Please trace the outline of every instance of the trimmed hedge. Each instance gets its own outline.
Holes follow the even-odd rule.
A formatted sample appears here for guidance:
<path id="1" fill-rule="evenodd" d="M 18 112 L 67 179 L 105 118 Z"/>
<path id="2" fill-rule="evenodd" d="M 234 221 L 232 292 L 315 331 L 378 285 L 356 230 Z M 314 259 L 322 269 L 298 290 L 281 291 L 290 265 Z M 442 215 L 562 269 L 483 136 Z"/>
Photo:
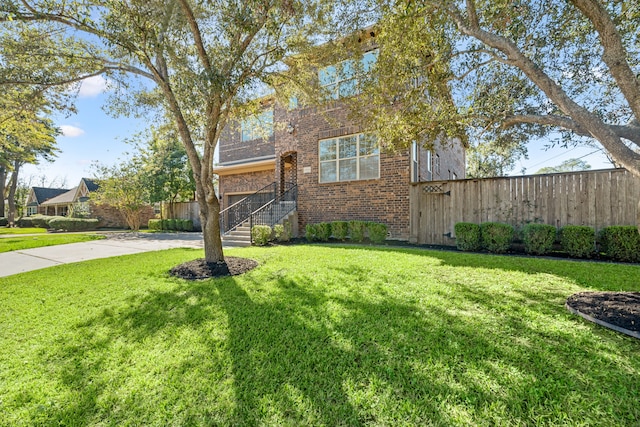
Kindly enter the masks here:
<path id="1" fill-rule="evenodd" d="M 0 226 L 7 226 L 8 224 L 8 218 L 4 217 L 0 217 Z"/>
<path id="2" fill-rule="evenodd" d="M 514 227 L 508 224 L 493 222 L 488 222 L 480 224 L 482 246 L 491 253 L 504 253 L 508 251 L 511 245 L 514 233 Z"/>
<path id="3" fill-rule="evenodd" d="M 362 221 L 353 220 L 348 222 L 349 234 L 351 241 L 358 243 L 363 242 L 365 234 L 366 228 L 366 223 Z"/>
<path id="4" fill-rule="evenodd" d="M 524 226 L 522 230 L 522 236 L 526 252 L 530 254 L 543 255 L 551 252 L 552 248 L 557 236 L 557 231 L 555 227 L 551 225 L 543 224 L 531 223 Z"/>
<path id="5" fill-rule="evenodd" d="M 317 225 L 318 224 L 306 224 L 305 229 L 305 237 L 308 242 L 311 242 L 319 240 L 318 236 Z"/>
<path id="6" fill-rule="evenodd" d="M 640 262 L 640 234 L 636 226 L 609 226 L 600 230 L 599 237 L 602 251 L 608 256 L 617 261 L 632 262 Z"/>
<path id="7" fill-rule="evenodd" d="M 255 245 L 262 246 L 267 245 L 271 239 L 272 234 L 272 230 L 270 226 L 266 225 L 254 225 L 251 230 L 252 241 Z"/>
<path id="8" fill-rule="evenodd" d="M 478 251 L 482 248 L 481 233 L 480 226 L 473 223 L 461 222 L 455 224 L 454 228 L 455 232 L 457 249 L 463 251 Z"/>
<path id="9" fill-rule="evenodd" d="M 50 219 L 49 224 L 50 228 L 57 230 L 72 231 L 89 231 L 94 230 L 98 227 L 99 221 L 98 219 L 84 219 L 80 218 L 60 217 Z"/>
<path id="10" fill-rule="evenodd" d="M 335 221 L 331 223 L 331 229 L 333 237 L 338 240 L 344 241 L 348 235 L 349 231 L 348 222 L 344 221 Z"/>
<path id="11" fill-rule="evenodd" d="M 291 225 L 289 222 L 285 222 L 285 224 L 278 224 L 274 225 L 273 230 L 275 237 L 276 241 L 281 242 L 288 242 L 291 238 Z"/>
<path id="12" fill-rule="evenodd" d="M 592 227 L 586 226 L 566 225 L 560 231 L 560 239 L 562 250 L 572 257 L 581 258 L 589 258 L 595 253 L 595 232 Z"/>
<path id="13" fill-rule="evenodd" d="M 162 230 L 162 221 L 164 220 L 158 219 L 149 219 L 148 224 L 148 229 L 154 231 L 158 231 Z"/>
<path id="14" fill-rule="evenodd" d="M 325 242 L 327 242 L 331 236 L 332 232 L 331 225 L 331 223 L 320 223 L 316 224 L 316 233 L 318 240 Z"/>
<path id="15" fill-rule="evenodd" d="M 387 225 L 382 223 L 368 222 L 367 225 L 368 236 L 372 243 L 377 244 L 382 244 L 386 240 L 387 232 Z"/>
<path id="16" fill-rule="evenodd" d="M 16 226 L 20 228 L 30 228 L 34 227 L 32 217 L 20 217 L 16 222 Z"/>

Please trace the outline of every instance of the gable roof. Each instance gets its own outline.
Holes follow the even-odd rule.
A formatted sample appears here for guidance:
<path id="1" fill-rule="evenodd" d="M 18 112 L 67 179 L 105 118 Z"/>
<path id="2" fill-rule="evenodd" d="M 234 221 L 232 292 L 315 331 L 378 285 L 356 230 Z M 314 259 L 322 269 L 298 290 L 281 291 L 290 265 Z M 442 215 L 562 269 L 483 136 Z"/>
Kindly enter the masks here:
<path id="1" fill-rule="evenodd" d="M 33 193 L 35 197 L 37 204 L 41 204 L 48 200 L 56 197 L 60 195 L 69 191 L 68 189 L 52 188 L 36 187 L 32 187 Z"/>
<path id="2" fill-rule="evenodd" d="M 82 178 L 81 181 L 82 182 L 83 180 L 89 192 L 93 192 L 97 190 L 99 186 L 98 185 L 94 180 L 86 178 Z"/>
<path id="3" fill-rule="evenodd" d="M 52 198 L 41 204 L 44 206 L 60 204 L 66 204 L 73 203 L 75 198 L 76 190 L 77 192 L 77 187 L 74 188 L 65 192 L 61 194 L 56 197 Z"/>

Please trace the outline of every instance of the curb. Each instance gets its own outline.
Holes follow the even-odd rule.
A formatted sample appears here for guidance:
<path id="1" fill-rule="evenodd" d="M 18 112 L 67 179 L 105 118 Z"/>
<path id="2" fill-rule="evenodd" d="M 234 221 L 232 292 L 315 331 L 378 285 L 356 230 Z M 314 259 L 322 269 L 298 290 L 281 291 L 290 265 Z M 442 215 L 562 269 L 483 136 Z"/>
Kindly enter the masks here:
<path id="1" fill-rule="evenodd" d="M 586 320 L 615 331 L 635 338 L 640 340 L 640 332 L 634 331 L 629 330 L 603 321 L 583 313 L 573 308 L 567 303 L 565 303 L 565 307 L 566 307 L 568 311 L 585 319 Z"/>

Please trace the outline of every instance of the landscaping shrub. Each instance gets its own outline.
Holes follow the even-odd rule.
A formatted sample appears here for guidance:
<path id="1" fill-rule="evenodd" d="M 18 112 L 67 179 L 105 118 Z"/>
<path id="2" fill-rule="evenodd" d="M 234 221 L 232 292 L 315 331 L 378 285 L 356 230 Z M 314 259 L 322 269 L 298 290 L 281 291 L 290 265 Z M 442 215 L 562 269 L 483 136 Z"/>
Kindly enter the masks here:
<path id="1" fill-rule="evenodd" d="M 289 222 L 285 222 L 285 224 L 278 224 L 274 225 L 273 230 L 275 238 L 278 242 L 288 242 L 291 238 L 291 226 Z"/>
<path id="2" fill-rule="evenodd" d="M 599 234 L 601 247 L 602 251 L 608 256 L 617 261 L 632 262 L 640 262 L 640 234 L 636 226 L 610 226 L 602 229 Z"/>
<path id="3" fill-rule="evenodd" d="M 311 242 L 319 240 L 318 236 L 317 225 L 318 224 L 306 224 L 305 229 L 305 237 L 308 242 Z"/>
<path id="4" fill-rule="evenodd" d="M 512 240 L 513 240 L 514 228 L 510 225 L 502 223 L 488 222 L 480 224 L 482 246 L 491 253 L 506 253 L 510 247 Z"/>
<path id="5" fill-rule="evenodd" d="M 455 224 L 454 228 L 455 232 L 457 249 L 463 251 L 479 251 L 482 247 L 480 226 L 473 223 L 461 222 Z"/>
<path id="6" fill-rule="evenodd" d="M 193 231 L 194 227 L 193 222 L 191 219 L 182 219 L 181 221 L 180 219 L 181 225 L 181 230 L 184 231 L 190 232 Z"/>
<path id="7" fill-rule="evenodd" d="M 595 233 L 594 229 L 588 226 L 583 226 L 567 225 L 561 229 L 560 233 L 562 250 L 566 252 L 572 257 L 583 258 L 588 258 L 593 255 L 595 246 Z"/>
<path id="8" fill-rule="evenodd" d="M 50 228 L 57 230 L 72 231 L 87 231 L 94 230 L 98 227 L 99 219 L 84 219 L 80 218 L 58 217 L 50 219 L 49 224 Z"/>
<path id="9" fill-rule="evenodd" d="M 333 237 L 338 240 L 344 241 L 348 235 L 349 230 L 347 221 L 335 221 L 331 223 L 331 229 Z"/>
<path id="10" fill-rule="evenodd" d="M 321 223 L 316 224 L 317 230 L 317 236 L 319 240 L 324 242 L 328 241 L 331 236 L 332 232 L 331 223 L 325 222 Z"/>
<path id="11" fill-rule="evenodd" d="M 370 241 L 375 244 L 379 244 L 383 243 L 386 239 L 387 233 L 387 225 L 382 223 L 370 222 L 367 225 L 367 229 Z"/>
<path id="12" fill-rule="evenodd" d="M 34 227 L 32 217 L 20 217 L 16 222 L 17 227 L 24 228 L 30 228 Z"/>
<path id="13" fill-rule="evenodd" d="M 255 245 L 262 246 L 267 245 L 271 239 L 272 231 L 271 227 L 267 225 L 254 225 L 251 230 L 252 241 Z"/>
<path id="14" fill-rule="evenodd" d="M 349 233 L 351 241 L 359 243 L 363 241 L 366 228 L 366 223 L 362 221 L 353 220 L 348 222 L 349 228 Z"/>
<path id="15" fill-rule="evenodd" d="M 166 222 L 166 226 L 165 230 L 175 231 L 177 229 L 176 226 L 176 220 L 174 219 L 167 219 Z"/>
<path id="16" fill-rule="evenodd" d="M 0 226 L 7 226 L 8 224 L 8 218 L 4 217 L 0 217 Z"/>
<path id="17" fill-rule="evenodd" d="M 541 255 L 546 254 L 550 252 L 556 239 L 557 232 L 555 227 L 551 225 L 531 223 L 524 226 L 522 230 L 522 236 L 524 243 L 526 252 L 530 254 Z"/>
<path id="18" fill-rule="evenodd" d="M 46 229 L 50 228 L 50 227 L 49 223 L 51 219 L 56 218 L 65 218 L 63 217 L 50 216 L 42 215 L 35 215 L 31 217 L 32 221 L 33 227 L 42 228 L 46 228 Z"/>
<path id="19" fill-rule="evenodd" d="M 148 229 L 154 231 L 158 231 L 162 230 L 162 221 L 164 220 L 158 219 L 150 219 L 148 222 Z"/>

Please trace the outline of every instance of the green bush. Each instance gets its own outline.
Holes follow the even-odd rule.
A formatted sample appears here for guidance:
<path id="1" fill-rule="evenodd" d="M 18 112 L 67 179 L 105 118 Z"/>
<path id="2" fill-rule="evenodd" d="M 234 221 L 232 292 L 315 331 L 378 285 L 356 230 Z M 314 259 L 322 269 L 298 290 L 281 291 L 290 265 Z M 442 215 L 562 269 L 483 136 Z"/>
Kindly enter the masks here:
<path id="1" fill-rule="evenodd" d="M 583 258 L 588 258 L 593 255 L 595 247 L 595 233 L 594 229 L 588 226 L 583 226 L 567 225 L 560 230 L 560 238 L 562 250 L 564 251 L 572 257 Z"/>
<path id="2" fill-rule="evenodd" d="M 0 217 L 0 226 L 7 226 L 8 224 L 8 218 L 4 217 Z"/>
<path id="3" fill-rule="evenodd" d="M 473 223 L 461 222 L 455 224 L 454 228 L 455 232 L 457 249 L 463 251 L 479 251 L 482 247 L 480 226 Z"/>
<path id="4" fill-rule="evenodd" d="M 158 231 L 162 230 L 162 220 L 160 219 L 150 219 L 148 222 L 148 229 L 154 231 Z"/>
<path id="5" fill-rule="evenodd" d="M 317 236 L 319 240 L 324 242 L 328 241 L 332 234 L 331 223 L 325 222 L 321 223 L 316 224 L 317 230 Z"/>
<path id="6" fill-rule="evenodd" d="M 543 255 L 550 252 L 556 239 L 557 232 L 555 227 L 551 225 L 531 223 L 524 226 L 522 230 L 522 236 L 524 243 L 526 252 L 530 254 Z"/>
<path id="7" fill-rule="evenodd" d="M 331 223 L 331 229 L 333 237 L 338 240 L 344 241 L 348 235 L 349 230 L 347 221 L 335 221 Z"/>
<path id="8" fill-rule="evenodd" d="M 610 226 L 602 229 L 599 234 L 600 242 L 602 250 L 606 255 L 617 261 L 632 262 L 640 262 L 640 234 L 636 226 Z"/>
<path id="9" fill-rule="evenodd" d="M 166 226 L 165 230 L 175 231 L 177 228 L 175 219 L 167 219 L 166 222 Z"/>
<path id="10" fill-rule="evenodd" d="M 318 235 L 317 224 L 306 224 L 305 229 L 305 237 L 308 242 L 318 241 L 319 240 Z"/>
<path id="11" fill-rule="evenodd" d="M 491 253 L 504 253 L 508 251 L 512 242 L 514 233 L 514 228 L 510 225 L 502 223 L 490 222 L 480 224 L 482 246 Z"/>
<path id="12" fill-rule="evenodd" d="M 65 217 L 53 216 L 39 215 L 35 215 L 31 217 L 32 221 L 33 227 L 42 228 L 46 228 L 46 229 L 50 228 L 50 227 L 49 223 L 51 219 L 56 218 L 63 218 Z"/>
<path id="13" fill-rule="evenodd" d="M 382 244 L 386 240 L 387 232 L 387 225 L 382 223 L 368 222 L 367 227 L 369 238 L 374 244 Z"/>
<path id="14" fill-rule="evenodd" d="M 362 221 L 353 220 L 349 222 L 349 234 L 351 241 L 359 243 L 363 241 L 366 228 L 366 223 Z"/>
<path id="15" fill-rule="evenodd" d="M 180 219 L 181 225 L 181 230 L 184 231 L 189 232 L 193 231 L 194 227 L 193 222 L 191 219 L 182 219 L 181 221 Z"/>
<path id="16" fill-rule="evenodd" d="M 99 221 L 98 219 L 85 219 L 79 218 L 59 217 L 50 219 L 49 224 L 50 228 L 57 230 L 72 231 L 87 231 L 94 230 L 98 227 Z"/>
<path id="17" fill-rule="evenodd" d="M 252 241 L 255 245 L 262 246 L 267 245 L 271 239 L 272 231 L 271 227 L 267 225 L 254 225 L 251 230 Z"/>
<path id="18" fill-rule="evenodd" d="M 285 224 L 278 224 L 274 225 L 273 230 L 275 238 L 278 242 L 288 242 L 291 238 L 291 225 L 289 222 L 285 222 Z"/>
<path id="19" fill-rule="evenodd" d="M 16 222 L 17 227 L 22 228 L 30 228 L 34 227 L 32 217 L 20 217 Z"/>

